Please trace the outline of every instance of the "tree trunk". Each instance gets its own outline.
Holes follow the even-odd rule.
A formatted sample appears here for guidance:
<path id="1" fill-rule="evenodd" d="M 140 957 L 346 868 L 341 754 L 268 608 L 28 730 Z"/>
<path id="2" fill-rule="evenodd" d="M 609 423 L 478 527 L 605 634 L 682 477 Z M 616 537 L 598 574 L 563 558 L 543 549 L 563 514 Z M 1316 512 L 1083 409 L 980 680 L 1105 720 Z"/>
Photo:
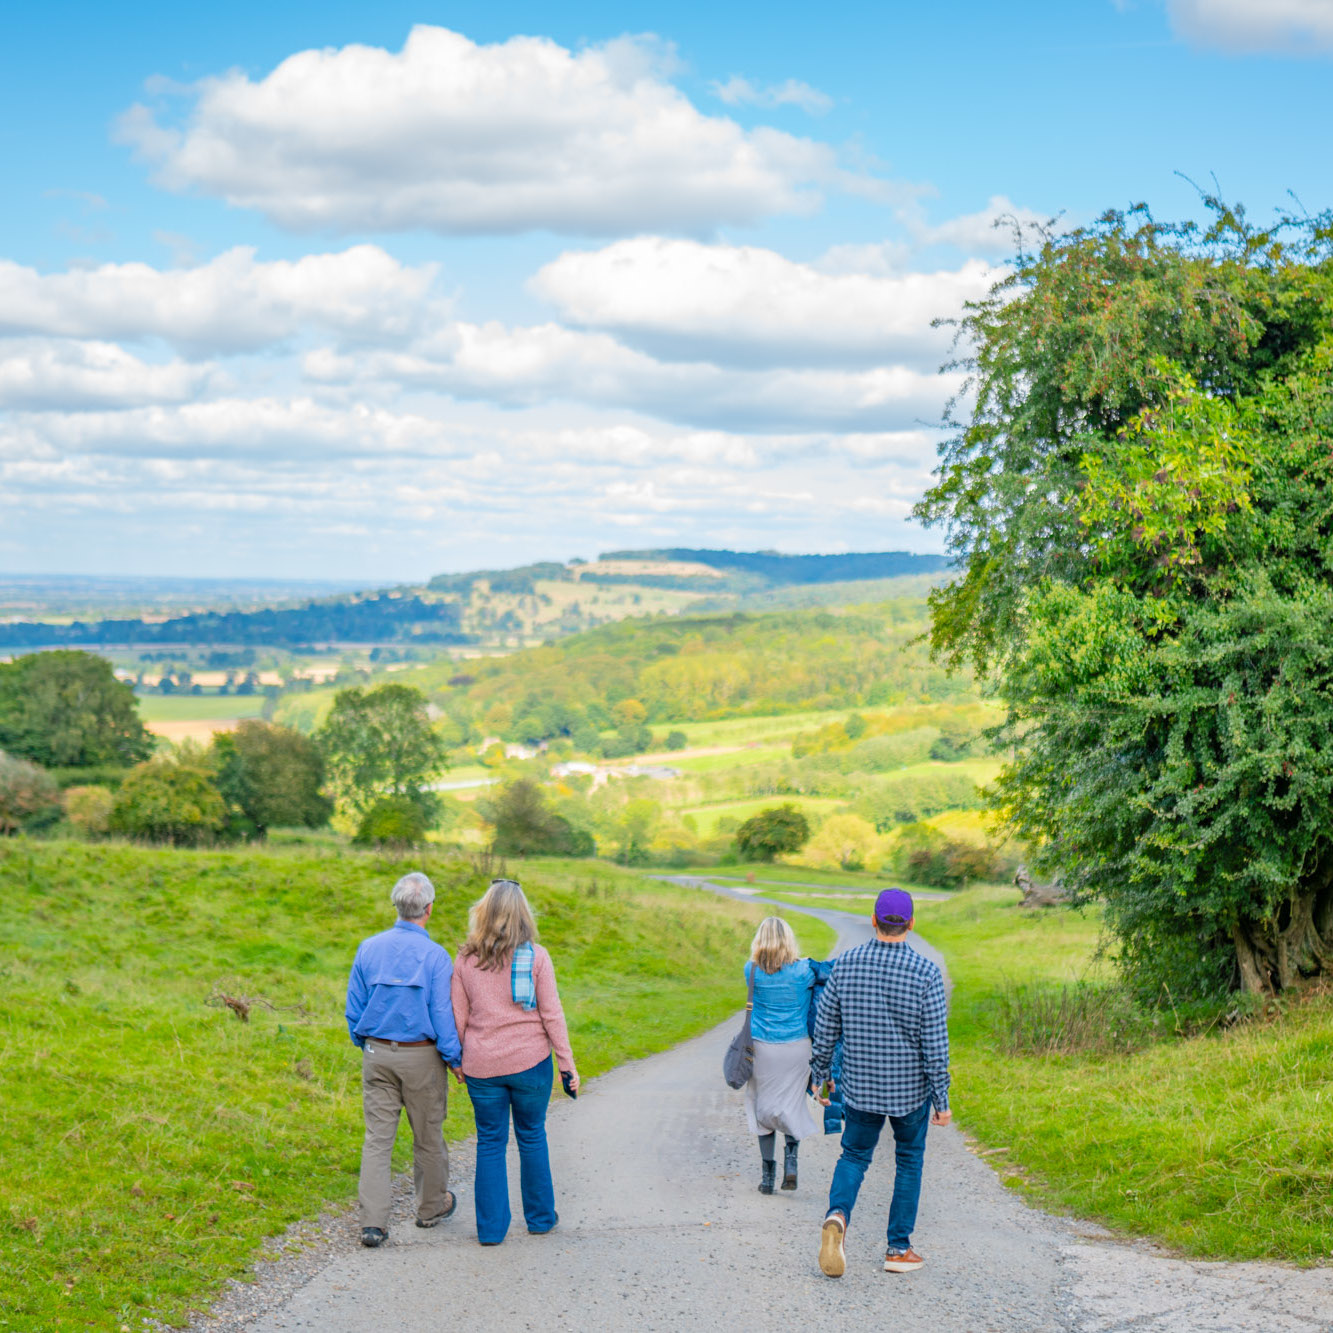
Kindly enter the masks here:
<path id="1" fill-rule="evenodd" d="M 1299 984 L 1305 978 L 1333 974 L 1333 868 L 1325 868 L 1317 877 L 1302 884 L 1276 916 L 1264 921 L 1238 922 L 1231 928 L 1243 990 L 1255 994 L 1275 994 Z"/>

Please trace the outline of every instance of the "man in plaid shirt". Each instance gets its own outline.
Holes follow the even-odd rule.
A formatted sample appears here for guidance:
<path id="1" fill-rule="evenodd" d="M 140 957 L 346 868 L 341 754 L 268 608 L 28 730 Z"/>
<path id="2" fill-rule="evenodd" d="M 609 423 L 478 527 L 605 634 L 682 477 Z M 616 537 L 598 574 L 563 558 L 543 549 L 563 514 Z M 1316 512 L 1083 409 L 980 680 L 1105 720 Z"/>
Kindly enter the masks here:
<path id="1" fill-rule="evenodd" d="M 894 1135 L 896 1171 L 888 1224 L 885 1272 L 914 1272 L 924 1261 L 910 1246 L 919 1200 L 927 1127 L 950 1124 L 946 1000 L 941 968 L 908 945 L 907 936 L 915 921 L 912 897 L 902 889 L 888 889 L 878 895 L 874 912 L 875 939 L 838 956 L 818 1007 L 810 1068 L 820 1102 L 828 1105 L 827 1082 L 835 1044 L 842 1040 L 841 1089 L 846 1109 L 841 1156 L 835 1168 L 821 1241 L 820 1263 L 823 1273 L 836 1278 L 845 1272 L 844 1238 L 855 1201 L 886 1120 Z"/>

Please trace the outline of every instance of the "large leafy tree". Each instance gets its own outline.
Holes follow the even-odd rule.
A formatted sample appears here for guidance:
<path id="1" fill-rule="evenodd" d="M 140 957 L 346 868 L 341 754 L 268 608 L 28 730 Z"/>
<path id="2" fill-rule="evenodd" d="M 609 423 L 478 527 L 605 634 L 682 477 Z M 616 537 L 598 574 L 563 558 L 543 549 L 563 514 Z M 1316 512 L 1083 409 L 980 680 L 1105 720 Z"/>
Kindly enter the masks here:
<path id="1" fill-rule="evenodd" d="M 791 854 L 799 850 L 810 839 L 810 827 L 805 815 L 789 802 L 778 806 L 764 809 L 741 824 L 735 833 L 735 843 L 738 854 L 746 861 L 772 862 L 777 856 Z"/>
<path id="2" fill-rule="evenodd" d="M 425 786 L 445 767 L 445 744 L 430 722 L 425 695 L 420 690 L 402 684 L 384 684 L 368 690 L 359 687 L 338 691 L 329 715 L 316 737 L 325 759 L 328 782 L 338 800 L 359 816 L 383 797 L 410 796 L 417 800 L 426 795 Z"/>
<path id="3" fill-rule="evenodd" d="M 135 764 L 152 753 L 154 741 L 140 720 L 132 687 L 115 679 L 111 663 L 97 655 L 73 650 L 59 650 L 27 655 L 0 666 L 0 749 L 50 767 L 78 767 Z"/>
<path id="4" fill-rule="evenodd" d="M 256 719 L 245 719 L 232 731 L 216 734 L 209 757 L 217 786 L 244 832 L 263 838 L 271 827 L 322 827 L 332 814 L 332 802 L 323 794 L 324 758 L 316 742 L 294 730 Z"/>
<path id="5" fill-rule="evenodd" d="M 945 525 L 961 574 L 933 597 L 933 647 L 948 660 L 992 673 L 1009 708 L 1002 737 L 1013 753 L 998 788 L 1012 821 L 1079 895 L 1103 900 L 1126 962 L 1151 987 L 1272 991 L 1333 968 L 1333 308 L 1330 219 L 1282 219 L 1266 230 L 1212 199 L 1211 227 L 1158 225 L 1142 210 L 1104 216 L 1096 226 L 1042 238 L 987 299 L 971 307 L 960 331 L 971 353 L 970 409 L 944 448 L 940 479 L 918 508 L 924 520 Z"/>

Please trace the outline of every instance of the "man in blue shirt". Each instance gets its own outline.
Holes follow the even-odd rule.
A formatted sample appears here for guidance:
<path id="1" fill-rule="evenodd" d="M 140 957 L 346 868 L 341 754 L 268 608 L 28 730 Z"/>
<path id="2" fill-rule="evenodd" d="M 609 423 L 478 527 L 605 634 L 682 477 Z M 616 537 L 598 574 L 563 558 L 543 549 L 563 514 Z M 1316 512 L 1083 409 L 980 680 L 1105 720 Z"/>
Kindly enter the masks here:
<path id="1" fill-rule="evenodd" d="M 363 1050 L 362 1082 L 365 1129 L 359 1184 L 362 1244 L 374 1248 L 386 1241 L 391 1187 L 391 1158 L 401 1113 L 405 1109 L 413 1135 L 417 1227 L 432 1227 L 453 1214 L 457 1198 L 448 1190 L 449 1160 L 442 1130 L 447 1108 L 447 1065 L 460 1081 L 461 1048 L 453 1016 L 451 997 L 452 962 L 448 953 L 428 937 L 425 927 L 433 911 L 434 889 L 426 875 L 414 871 L 400 878 L 390 896 L 399 918 L 393 927 L 364 941 L 358 949 L 349 978 L 346 1013 L 351 1041 Z"/>
<path id="2" fill-rule="evenodd" d="M 841 1089 L 846 1110 L 841 1154 L 835 1169 L 821 1238 L 820 1265 L 823 1273 L 837 1278 L 845 1272 L 844 1238 L 855 1201 L 886 1120 L 894 1136 L 896 1169 L 888 1226 L 884 1271 L 903 1273 L 918 1270 L 924 1261 L 911 1247 L 911 1234 L 917 1217 L 927 1126 L 950 1124 L 946 996 L 940 967 L 909 946 L 907 937 L 915 922 L 912 896 L 899 888 L 880 892 L 874 908 L 875 938 L 837 957 L 817 1010 L 810 1071 L 817 1088 L 828 1080 L 835 1045 L 842 1040 Z M 830 1094 L 824 1089 L 817 1098 L 827 1106 Z"/>

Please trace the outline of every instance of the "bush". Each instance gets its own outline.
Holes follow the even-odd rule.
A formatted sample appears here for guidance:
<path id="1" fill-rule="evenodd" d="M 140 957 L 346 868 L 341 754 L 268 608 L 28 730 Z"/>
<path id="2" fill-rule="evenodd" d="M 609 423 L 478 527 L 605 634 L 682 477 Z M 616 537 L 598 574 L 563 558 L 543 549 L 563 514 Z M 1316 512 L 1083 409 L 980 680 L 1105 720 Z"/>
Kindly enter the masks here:
<path id="1" fill-rule="evenodd" d="M 377 801 L 363 815 L 353 839 L 357 845 L 396 848 L 406 848 L 418 845 L 425 839 L 426 819 L 420 804 L 408 796 L 390 796 Z"/>
<path id="2" fill-rule="evenodd" d="M 0 834 L 12 834 L 20 828 L 43 824 L 59 816 L 60 805 L 59 788 L 42 766 L 0 751 Z"/>
<path id="3" fill-rule="evenodd" d="M 206 845 L 216 840 L 223 831 L 226 821 L 226 806 L 209 773 L 201 766 L 168 758 L 160 758 L 139 764 L 132 769 L 115 795 L 109 822 L 109 831 L 136 839 L 185 846 Z"/>
<path id="4" fill-rule="evenodd" d="M 109 831 L 111 815 L 114 803 L 113 793 L 106 787 L 99 785 L 69 787 L 64 793 L 64 805 L 66 817 L 79 833 L 86 837 L 96 837 L 104 835 Z"/>
<path id="5" fill-rule="evenodd" d="M 518 779 L 501 789 L 497 795 L 477 801 L 478 812 L 493 828 L 492 848 L 497 854 L 521 856 L 546 855 L 579 857 L 595 855 L 595 843 L 591 834 L 583 829 L 575 828 L 570 821 L 552 810 L 539 786 L 530 779 Z"/>
<path id="6" fill-rule="evenodd" d="M 668 751 L 677 751 L 687 747 L 688 741 L 686 734 L 678 729 L 674 729 L 667 733 L 662 747 Z"/>
<path id="7" fill-rule="evenodd" d="M 894 851 L 894 860 L 900 873 L 916 882 L 947 888 L 958 888 L 971 881 L 993 879 L 997 872 L 999 859 L 995 848 L 988 845 L 950 838 L 929 824 L 915 822 L 902 830 Z"/>

